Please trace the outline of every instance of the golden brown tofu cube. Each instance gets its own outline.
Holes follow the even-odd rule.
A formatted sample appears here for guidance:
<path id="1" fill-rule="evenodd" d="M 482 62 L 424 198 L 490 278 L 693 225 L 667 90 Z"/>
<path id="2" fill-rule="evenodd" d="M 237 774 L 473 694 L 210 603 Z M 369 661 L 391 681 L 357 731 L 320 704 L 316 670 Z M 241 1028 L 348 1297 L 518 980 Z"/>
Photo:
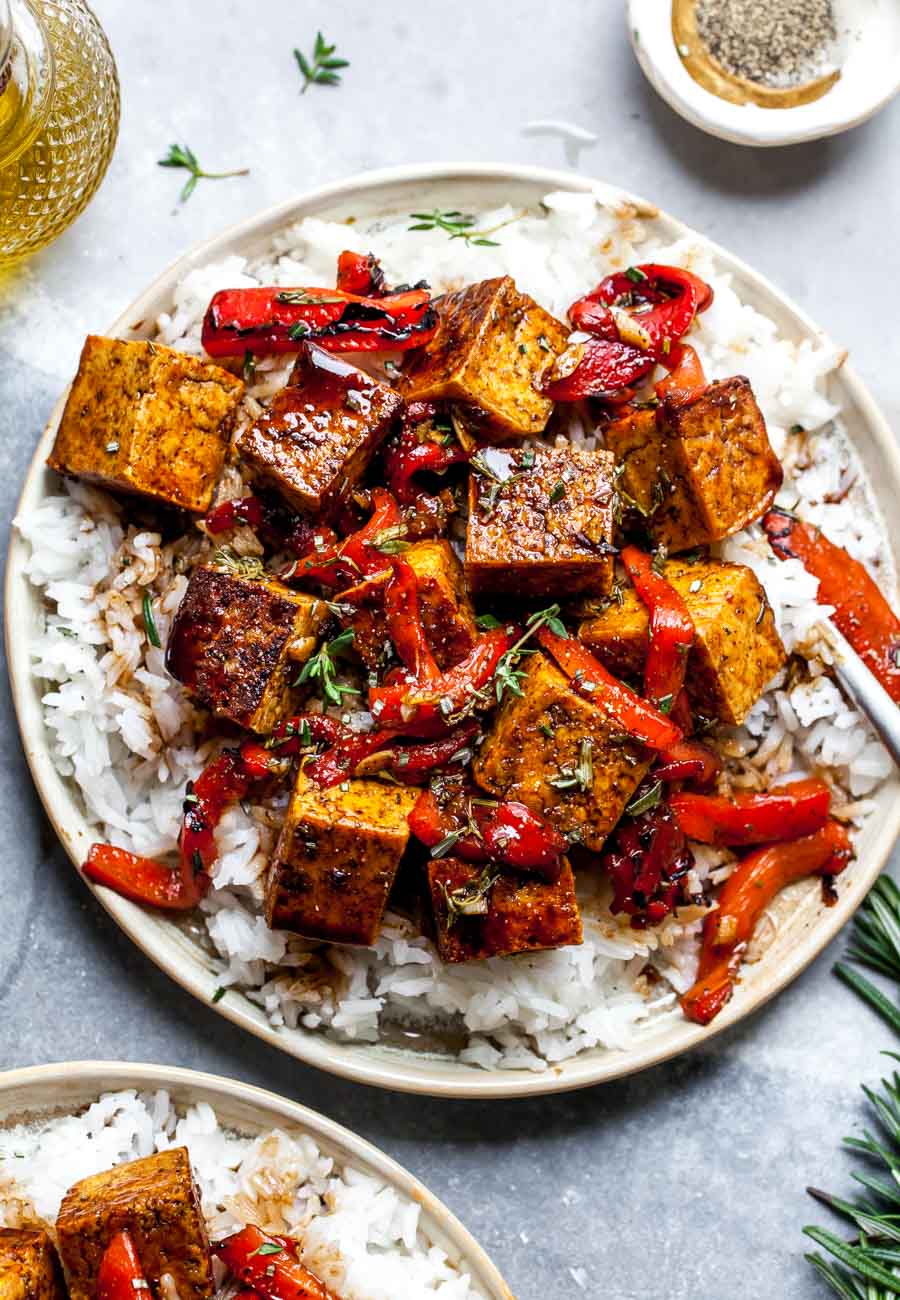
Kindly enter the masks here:
<path id="1" fill-rule="evenodd" d="M 765 424 L 747 378 L 738 376 L 709 385 L 692 400 L 680 403 L 664 400 L 656 411 L 639 411 L 607 427 L 606 444 L 616 458 L 626 505 L 634 501 L 655 540 L 675 552 L 729 537 L 760 516 L 771 504 L 782 482 L 783 470 L 770 445 Z"/>
<path id="2" fill-rule="evenodd" d="M 167 670 L 189 690 L 199 704 L 249 730 L 265 734 L 292 709 L 292 685 L 303 662 L 313 653 L 320 625 L 328 615 L 325 602 L 268 579 L 246 577 L 207 565 L 195 569 L 173 622 L 166 653 Z"/>
<path id="3" fill-rule="evenodd" d="M 519 292 L 510 276 L 482 281 L 437 299 L 439 330 L 429 343 L 409 356 L 400 385 L 407 401 L 432 400 L 453 400 L 475 407 L 486 417 L 483 433 L 488 438 L 493 430 L 500 438 L 522 437 L 541 432 L 547 425 L 553 405 L 535 386 L 546 368 L 565 347 L 569 330 L 528 296 Z"/>
<path id="4" fill-rule="evenodd" d="M 696 635 L 688 660 L 685 685 L 696 713 L 734 725 L 740 724 L 787 658 L 761 583 L 747 566 L 703 559 L 693 563 L 671 559 L 663 565 L 662 575 L 683 597 L 694 624 Z M 579 637 L 611 671 L 621 676 L 640 677 L 649 645 L 649 615 L 632 587 L 621 592 L 622 600 L 580 624 Z"/>
<path id="5" fill-rule="evenodd" d="M 469 483 L 469 512 L 465 559 L 465 577 L 472 593 L 503 593 L 533 597 L 609 591 L 612 580 L 614 551 L 612 545 L 614 492 L 613 457 L 604 450 L 585 451 L 568 446 L 555 448 L 541 447 L 524 450 L 487 449 L 474 461 Z"/>
<path id="6" fill-rule="evenodd" d="M 351 778 L 339 786 L 321 789 L 300 770 L 270 868 L 265 915 L 271 929 L 287 929 L 311 939 L 368 946 L 376 942 L 391 888 L 409 838 L 408 817 L 419 791 L 368 779 Z"/>
<path id="7" fill-rule="evenodd" d="M 47 1232 L 41 1229 L 12 1229 L 0 1228 L 0 1300 L 65 1300 L 66 1292 L 56 1250 Z"/>
<path id="8" fill-rule="evenodd" d="M 244 383 L 224 369 L 152 342 L 131 342 L 88 335 L 48 462 L 57 472 L 84 478 L 105 488 L 135 493 L 201 514 L 207 512 L 224 463 L 235 412 L 244 392 Z"/>
<path id="9" fill-rule="evenodd" d="M 558 878 L 554 883 L 494 870 L 453 858 L 430 860 L 427 871 L 436 928 L 437 945 L 442 960 L 453 963 L 582 944 L 582 927 L 571 867 L 565 858 Z M 488 909 L 484 914 L 466 914 L 466 908 L 483 899 Z"/>
<path id="10" fill-rule="evenodd" d="M 181 1300 L 203 1300 L 213 1294 L 213 1282 L 205 1224 L 187 1150 L 181 1146 L 121 1165 L 77 1182 L 64 1196 L 56 1223 L 61 1256 L 68 1275 L 71 1300 L 96 1300 L 96 1282 L 101 1259 L 113 1235 L 126 1229 L 132 1237 L 146 1277 L 154 1289 L 165 1272 L 172 1275 Z"/>
<path id="11" fill-rule="evenodd" d="M 448 541 L 430 539 L 412 543 L 401 557 L 412 567 L 417 579 L 420 614 L 436 661 L 442 670 L 457 664 L 472 649 L 478 634 L 474 612 L 466 590 L 462 567 Z M 356 609 L 347 621 L 354 631 L 354 647 L 368 668 L 378 668 L 390 653 L 391 647 L 383 611 L 383 599 L 380 592 L 374 592 L 372 601 Z"/>
<path id="12" fill-rule="evenodd" d="M 235 443 L 255 477 L 272 485 L 290 504 L 311 516 L 330 516 L 358 482 L 403 404 L 398 393 L 340 358 L 310 343 L 302 345 L 288 383 L 254 424 L 241 431 Z"/>
<path id="13" fill-rule="evenodd" d="M 579 695 L 556 665 L 539 652 L 528 658 L 520 697 L 508 693 L 472 766 L 476 783 L 495 796 L 521 801 L 534 811 L 543 814 L 557 830 L 595 851 L 600 849 L 650 765 L 650 755 L 639 743 L 625 735 L 601 706 Z"/>

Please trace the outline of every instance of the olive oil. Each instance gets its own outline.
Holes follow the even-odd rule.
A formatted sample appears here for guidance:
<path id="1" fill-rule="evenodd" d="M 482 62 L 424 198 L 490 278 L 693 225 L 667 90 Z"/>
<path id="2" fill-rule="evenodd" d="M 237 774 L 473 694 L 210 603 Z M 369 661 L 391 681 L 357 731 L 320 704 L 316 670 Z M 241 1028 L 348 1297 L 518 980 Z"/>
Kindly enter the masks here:
<path id="1" fill-rule="evenodd" d="M 101 27 L 84 0 L 0 0 L 0 267 L 9 266 L 52 241 L 78 216 L 95 192 L 106 171 L 116 141 L 119 119 L 119 89 L 114 60 Z"/>

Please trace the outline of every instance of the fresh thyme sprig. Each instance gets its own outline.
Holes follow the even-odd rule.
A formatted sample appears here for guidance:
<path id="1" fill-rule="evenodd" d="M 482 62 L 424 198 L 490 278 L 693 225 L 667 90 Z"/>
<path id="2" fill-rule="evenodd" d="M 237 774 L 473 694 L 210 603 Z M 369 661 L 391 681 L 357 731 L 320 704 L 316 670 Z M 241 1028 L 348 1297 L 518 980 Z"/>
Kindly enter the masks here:
<path id="1" fill-rule="evenodd" d="M 450 239 L 462 239 L 468 245 L 499 247 L 499 242 L 488 237 L 522 218 L 526 213 L 521 212 L 491 227 L 483 229 L 475 229 L 476 221 L 475 216 L 456 210 L 443 211 L 435 209 L 430 212 L 409 214 L 414 224 L 407 227 L 408 231 L 426 231 L 441 230 L 448 234 Z"/>
<path id="2" fill-rule="evenodd" d="M 221 546 L 214 551 L 212 562 L 214 566 L 236 576 L 251 579 L 261 579 L 265 577 L 267 572 L 263 562 L 258 556 L 239 556 L 230 546 Z"/>
<path id="3" fill-rule="evenodd" d="M 182 204 L 189 199 L 195 188 L 199 179 L 219 179 L 248 175 L 249 169 L 245 168 L 221 172 L 208 172 L 201 167 L 193 151 L 187 145 L 172 144 L 165 158 L 158 160 L 158 165 L 162 167 L 187 169 L 191 174 L 180 192 L 179 200 Z"/>
<path id="4" fill-rule="evenodd" d="M 348 61 L 335 56 L 336 45 L 326 43 L 321 31 L 317 31 L 311 62 L 299 49 L 294 48 L 293 54 L 304 80 L 300 93 L 304 95 L 311 85 L 339 85 L 342 79 L 337 70 L 350 66 Z"/>
<path id="5" fill-rule="evenodd" d="M 342 705 L 344 695 L 360 695 L 360 690 L 338 680 L 335 657 L 351 647 L 354 637 L 353 629 L 347 629 L 331 641 L 326 643 L 306 661 L 294 683 L 295 687 L 309 681 L 318 683 L 323 699 L 336 705 Z"/>
<path id="6" fill-rule="evenodd" d="M 523 694 L 520 683 L 525 674 L 517 665 L 523 653 L 531 653 L 523 649 L 527 641 L 537 633 L 542 626 L 546 625 L 557 635 L 567 639 L 568 633 L 560 617 L 560 605 L 553 604 L 545 609 L 534 613 L 528 618 L 525 631 L 509 650 L 499 659 L 494 675 L 496 702 L 500 703 L 506 691 L 519 696 Z"/>
<path id="7" fill-rule="evenodd" d="M 845 1146 L 885 1168 L 890 1178 L 873 1176 L 868 1170 L 855 1170 L 853 1176 L 869 1194 L 849 1202 L 812 1187 L 807 1189 L 814 1198 L 853 1223 L 859 1235 L 851 1242 L 819 1226 L 806 1226 L 803 1232 L 833 1257 L 834 1263 L 817 1252 L 806 1257 L 837 1295 L 846 1300 L 887 1300 L 900 1294 L 900 1074 L 895 1070 L 890 1079 L 882 1079 L 880 1090 L 862 1088 L 883 1133 L 882 1141 L 867 1130 L 861 1138 L 844 1138 Z M 889 877 L 882 875 L 871 890 L 855 920 L 852 946 L 848 951 L 848 958 L 900 982 L 900 890 Z M 835 967 L 835 972 L 900 1034 L 900 1013 L 893 1001 L 854 968 L 841 961 Z M 887 1056 L 900 1060 L 896 1052 L 885 1052 Z"/>

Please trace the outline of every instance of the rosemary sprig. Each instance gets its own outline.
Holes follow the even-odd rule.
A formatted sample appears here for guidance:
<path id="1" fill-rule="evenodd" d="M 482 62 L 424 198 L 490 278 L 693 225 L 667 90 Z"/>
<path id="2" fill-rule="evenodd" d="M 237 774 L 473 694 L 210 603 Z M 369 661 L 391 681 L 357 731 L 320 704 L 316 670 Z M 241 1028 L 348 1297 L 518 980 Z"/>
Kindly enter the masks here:
<path id="1" fill-rule="evenodd" d="M 219 172 L 208 172 L 202 168 L 192 150 L 187 145 L 172 144 L 165 158 L 158 160 L 158 165 L 162 167 L 187 169 L 191 174 L 180 192 L 179 201 L 185 203 L 194 191 L 199 179 L 220 179 L 250 174 L 248 168 Z"/>
<path id="2" fill-rule="evenodd" d="M 335 56 L 336 44 L 327 44 L 320 30 L 316 35 L 311 62 L 299 49 L 294 48 L 293 54 L 304 80 L 300 93 L 304 95 L 311 85 L 339 85 L 342 79 L 337 70 L 350 66 L 347 60 Z"/>
<path id="3" fill-rule="evenodd" d="M 890 1078 L 882 1079 L 880 1090 L 862 1087 L 882 1132 L 880 1138 L 865 1130 L 863 1138 L 844 1138 L 845 1146 L 885 1169 L 889 1178 L 879 1177 L 865 1169 L 853 1171 L 853 1176 L 869 1195 L 851 1201 L 808 1187 L 811 1196 L 852 1223 L 858 1235 L 851 1242 L 819 1226 L 806 1226 L 803 1231 L 836 1262 L 827 1259 L 817 1252 L 805 1256 L 836 1294 L 846 1300 L 887 1300 L 900 1294 L 900 1074 L 895 1070 Z M 884 874 L 874 885 L 856 918 L 848 958 L 900 983 L 900 889 Z M 840 961 L 834 971 L 900 1034 L 900 1011 L 892 1000 L 854 968 Z M 900 1060 L 897 1052 L 884 1053 L 895 1060 Z"/>
<path id="4" fill-rule="evenodd" d="M 230 546 L 222 546 L 215 550 L 212 560 L 214 567 L 224 570 L 236 576 L 251 579 L 260 579 L 265 577 L 267 572 L 263 561 L 255 556 L 239 556 Z"/>
<path id="5" fill-rule="evenodd" d="M 353 629 L 347 629 L 331 641 L 326 643 L 305 662 L 293 685 L 298 686 L 307 682 L 317 682 L 324 700 L 337 705 L 342 705 L 344 695 L 360 695 L 358 689 L 338 680 L 335 658 L 352 645 L 354 637 Z"/>
<path id="6" fill-rule="evenodd" d="M 485 246 L 499 246 L 499 242 L 488 237 L 522 218 L 526 214 L 521 212 L 491 227 L 483 229 L 475 229 L 476 221 L 475 217 L 457 210 L 443 211 L 434 208 L 431 212 L 409 214 L 414 224 L 407 227 L 408 231 L 426 231 L 441 230 L 448 234 L 450 240 L 461 239 L 468 245 Z"/>

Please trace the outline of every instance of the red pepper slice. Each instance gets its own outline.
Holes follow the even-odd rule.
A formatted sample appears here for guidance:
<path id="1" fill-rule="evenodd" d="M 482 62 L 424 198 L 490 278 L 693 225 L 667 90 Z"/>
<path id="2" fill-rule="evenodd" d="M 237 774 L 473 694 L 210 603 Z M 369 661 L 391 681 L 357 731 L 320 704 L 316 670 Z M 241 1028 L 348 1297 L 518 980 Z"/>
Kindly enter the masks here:
<path id="1" fill-rule="evenodd" d="M 518 801 L 505 801 L 493 806 L 468 803 L 469 813 L 480 834 L 460 834 L 468 819 L 441 807 L 432 790 L 423 790 L 408 817 L 411 833 L 432 850 L 451 837 L 451 855 L 472 862 L 497 862 L 518 870 L 535 873 L 552 882 L 558 878 L 567 841 L 540 816 Z"/>
<path id="2" fill-rule="evenodd" d="M 666 713 L 670 712 L 679 693 L 683 687 L 688 653 L 695 638 L 695 628 L 686 604 L 678 591 L 654 570 L 652 557 L 630 544 L 621 551 L 621 558 L 640 599 L 650 611 L 650 630 L 649 649 L 644 672 L 644 692 L 647 698 L 658 706 L 667 701 Z"/>
<path id="3" fill-rule="evenodd" d="M 360 579 L 391 568 L 390 557 L 377 548 L 382 535 L 401 526 L 401 517 L 398 505 L 391 494 L 381 488 L 373 488 L 371 494 L 373 508 L 371 516 L 364 526 L 341 541 L 315 548 L 313 552 L 293 565 L 282 575 L 285 580 L 312 581 L 331 587 L 358 583 Z"/>
<path id="4" fill-rule="evenodd" d="M 796 519 L 782 511 L 775 509 L 768 512 L 762 522 L 773 550 L 781 559 L 796 558 L 819 580 L 818 601 L 834 607 L 833 621 L 895 702 L 900 703 L 900 622 L 864 566 L 853 558 L 842 548 L 832 543 L 817 529 Z"/>
<path id="5" fill-rule="evenodd" d="M 404 350 L 426 344 L 437 330 L 437 316 L 427 291 L 415 290 L 378 297 L 366 297 L 326 288 L 286 288 L 278 286 L 223 290 L 213 295 L 204 317 L 201 338 L 204 350 L 212 357 L 242 356 L 248 351 L 258 356 L 297 351 L 301 339 L 313 340 L 330 352 Z"/>
<path id="6" fill-rule="evenodd" d="M 415 475 L 424 472 L 443 474 L 454 464 L 468 462 L 469 454 L 457 443 L 446 445 L 427 439 L 421 440 L 415 428 L 437 409 L 426 403 L 414 403 L 407 411 L 403 428 L 397 440 L 384 454 L 384 469 L 388 486 L 398 502 L 404 505 L 413 505 L 423 491 L 415 482 Z M 422 416 L 416 408 L 431 408 Z"/>
<path id="7" fill-rule="evenodd" d="M 731 998 L 742 959 L 759 918 L 774 898 L 787 884 L 812 874 L 835 876 L 843 870 L 852 857 L 852 848 L 847 830 L 833 819 L 818 831 L 799 839 L 758 849 L 744 857 L 724 884 L 716 911 L 705 919 L 698 977 L 694 985 L 680 1000 L 685 1017 L 702 1025 L 709 1024 Z"/>
<path id="8" fill-rule="evenodd" d="M 262 524 L 264 516 L 264 506 L 260 497 L 252 496 L 224 501 L 207 514 L 204 520 L 204 524 L 208 532 L 214 535 L 234 528 L 239 524 L 245 524 L 255 529 Z"/>
<path id="9" fill-rule="evenodd" d="M 501 658 L 513 644 L 513 633 L 507 626 L 483 633 L 465 658 L 447 672 L 422 682 L 407 680 L 372 688 L 369 692 L 369 706 L 380 726 L 409 734 L 431 736 L 443 733 L 455 715 L 468 707 L 480 707 L 478 695 L 490 681 Z M 485 699 L 484 707 L 491 702 Z"/>
<path id="10" fill-rule="evenodd" d="M 612 912 L 630 914 L 634 928 L 660 923 L 683 899 L 685 878 L 693 865 L 694 859 L 681 829 L 670 808 L 663 802 L 635 818 L 626 817 L 618 825 L 604 846 L 600 861 L 613 886 Z"/>
<path id="11" fill-rule="evenodd" d="M 388 293 L 384 273 L 379 262 L 372 253 L 360 254 L 345 249 L 339 256 L 337 272 L 337 288 L 344 292 L 365 297 L 381 297 Z"/>
<path id="12" fill-rule="evenodd" d="M 593 339 L 572 345 L 563 352 L 545 374 L 541 387 L 543 394 L 554 401 L 569 402 L 589 397 L 607 397 L 628 386 L 650 373 L 655 365 L 654 359 L 632 344 L 602 339 Z"/>
<path id="13" fill-rule="evenodd" d="M 150 1296 L 150 1290 L 131 1235 L 126 1229 L 114 1233 L 101 1259 L 96 1280 L 96 1300 L 139 1300 L 143 1295 Z"/>
<path id="14" fill-rule="evenodd" d="M 682 739 L 682 731 L 670 719 L 616 678 L 574 637 L 562 638 L 543 625 L 537 635 L 540 644 L 551 654 L 578 692 L 604 708 L 622 729 L 652 749 L 668 750 Z"/>
<path id="15" fill-rule="evenodd" d="M 722 846 L 746 845 L 792 840 L 819 830 L 828 820 L 831 796 L 829 788 L 818 779 L 796 781 L 762 794 L 736 793 L 732 799 L 688 792 L 671 795 L 670 804 L 685 834 L 691 839 Z"/>
<path id="16" fill-rule="evenodd" d="M 680 403 L 691 401 L 705 389 L 707 382 L 701 361 L 694 348 L 687 344 L 680 344 L 672 352 L 667 360 L 670 366 L 670 373 L 654 385 L 656 395 L 661 401 L 665 399 L 671 402 Z"/>
<path id="17" fill-rule="evenodd" d="M 653 769 L 653 777 L 666 782 L 683 781 L 689 780 L 702 787 L 710 786 L 722 770 L 723 764 L 721 757 L 707 746 L 699 742 L 684 739 L 660 754 L 660 764 Z"/>
<path id="18" fill-rule="evenodd" d="M 200 895 L 186 893 L 181 873 L 177 870 L 109 844 L 97 842 L 91 845 L 82 869 L 84 875 L 96 883 L 107 887 L 136 902 L 172 911 L 189 910 L 196 905 Z"/>
<path id="19" fill-rule="evenodd" d="M 388 631 L 399 659 L 418 682 L 422 683 L 439 678 L 440 671 L 430 648 L 419 608 L 416 572 L 403 559 L 395 559 L 392 573 L 384 588 L 384 610 Z"/>
<path id="20" fill-rule="evenodd" d="M 254 1225 L 248 1225 L 235 1234 L 213 1245 L 212 1252 L 223 1261 L 231 1273 L 243 1284 L 251 1287 L 262 1300 L 337 1300 L 333 1294 L 318 1277 L 305 1267 L 287 1247 L 283 1240 L 265 1233 Z"/>

